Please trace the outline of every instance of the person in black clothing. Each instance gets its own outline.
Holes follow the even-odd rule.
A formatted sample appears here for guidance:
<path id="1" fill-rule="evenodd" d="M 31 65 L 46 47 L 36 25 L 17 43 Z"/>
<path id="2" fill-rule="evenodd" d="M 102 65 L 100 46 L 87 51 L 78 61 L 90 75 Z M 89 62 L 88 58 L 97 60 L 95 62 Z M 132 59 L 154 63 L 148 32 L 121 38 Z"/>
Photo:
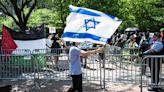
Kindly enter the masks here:
<path id="1" fill-rule="evenodd" d="M 143 53 L 150 48 L 149 39 L 144 39 L 142 43 L 139 47 L 139 48 L 141 52 L 142 53 Z M 143 60 L 142 71 L 142 75 L 145 75 L 146 71 L 146 64 L 149 63 L 145 60 L 144 62 Z"/>
<path id="2" fill-rule="evenodd" d="M 136 39 L 136 43 L 139 45 L 142 37 L 144 35 L 140 32 L 135 35 L 137 35 Z"/>
<path id="3" fill-rule="evenodd" d="M 51 48 L 61 48 L 61 47 L 58 41 L 59 39 L 59 38 L 58 34 L 54 34 L 54 35 L 51 40 L 53 40 L 53 42 Z"/>
<path id="4" fill-rule="evenodd" d="M 54 35 L 51 40 L 53 40 L 53 42 L 51 48 L 51 53 L 56 55 L 58 56 L 55 56 L 54 60 L 55 58 L 55 62 L 57 70 L 58 70 L 58 59 L 59 61 L 58 55 L 63 51 L 60 49 L 61 47 L 58 41 L 59 41 L 59 37 L 58 34 L 54 34 Z"/>

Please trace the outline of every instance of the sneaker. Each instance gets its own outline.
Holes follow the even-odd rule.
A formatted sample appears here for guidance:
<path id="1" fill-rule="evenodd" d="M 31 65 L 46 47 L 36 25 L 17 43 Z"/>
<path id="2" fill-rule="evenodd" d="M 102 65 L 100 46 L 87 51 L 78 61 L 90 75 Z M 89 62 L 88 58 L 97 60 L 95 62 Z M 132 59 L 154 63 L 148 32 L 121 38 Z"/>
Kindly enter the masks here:
<path id="1" fill-rule="evenodd" d="M 7 86 L 0 87 L 0 91 L 7 92 L 11 92 L 12 88 L 12 86 L 10 85 L 5 85 Z"/>

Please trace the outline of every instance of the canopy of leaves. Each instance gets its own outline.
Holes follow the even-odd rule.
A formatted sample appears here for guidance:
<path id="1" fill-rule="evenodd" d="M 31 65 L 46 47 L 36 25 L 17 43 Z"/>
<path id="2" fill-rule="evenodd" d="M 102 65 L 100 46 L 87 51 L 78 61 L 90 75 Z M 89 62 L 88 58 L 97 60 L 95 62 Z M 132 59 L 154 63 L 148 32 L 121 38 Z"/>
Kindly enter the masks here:
<path id="1" fill-rule="evenodd" d="M 18 26 L 19 30 L 20 31 L 24 32 L 28 27 L 27 28 L 27 23 L 30 16 L 32 12 L 36 6 L 37 2 L 37 0 L 0 0 L 0 9 L 3 13 L 12 18 L 17 26 Z M 25 10 L 28 10 L 28 12 L 26 11 L 25 13 Z M 26 9 L 27 8 L 29 9 Z"/>
<path id="2" fill-rule="evenodd" d="M 58 17 L 56 13 L 54 11 L 44 8 L 42 9 L 38 9 L 34 11 L 36 12 L 33 12 L 28 21 L 28 26 L 33 27 L 31 26 L 36 26 L 40 25 L 44 23 L 49 25 L 52 26 L 57 26 L 55 24 L 57 20 L 57 16 Z"/>
<path id="3" fill-rule="evenodd" d="M 66 18 L 68 15 L 69 14 L 68 7 L 71 4 L 76 6 L 89 8 L 97 10 L 116 16 L 122 20 L 123 21 L 119 28 L 120 29 L 124 29 L 128 27 L 137 27 L 142 30 L 144 31 L 149 30 L 155 31 L 157 29 L 163 24 L 164 10 L 163 4 L 164 6 L 164 1 L 162 0 L 90 0 L 92 1 L 88 0 L 50 0 L 48 1 L 49 3 L 51 2 L 52 9 L 56 11 L 58 16 L 61 16 L 59 21 L 65 25 Z M 64 26 L 60 25 L 58 26 L 63 26 L 60 28 L 64 28 Z M 160 6 L 161 7 L 156 7 L 156 6 Z M 53 2 L 53 6 L 52 4 Z M 63 21 L 64 19 L 64 23 Z"/>
<path id="4" fill-rule="evenodd" d="M 147 31 L 145 30 L 150 30 L 155 31 L 155 30 L 160 28 L 163 24 L 164 18 L 164 1 L 162 0 L 36 0 L 38 1 L 37 6 L 33 13 L 31 15 L 28 21 L 28 26 L 34 26 L 38 25 L 42 23 L 46 23 L 47 25 L 54 26 L 63 31 L 64 28 L 66 23 L 66 18 L 69 14 L 69 8 L 68 10 L 69 5 L 74 5 L 76 6 L 89 8 L 104 12 L 105 13 L 110 14 L 119 18 L 123 21 L 119 28 L 120 29 L 124 29 L 128 27 L 137 27 L 142 30 Z M 11 26 L 15 25 L 11 22 L 6 23 L 6 21 L 5 23 Z M 7 19 L 7 21 L 12 21 L 6 17 L 5 20 Z M 0 21 L 0 22 L 4 24 L 4 20 Z"/>

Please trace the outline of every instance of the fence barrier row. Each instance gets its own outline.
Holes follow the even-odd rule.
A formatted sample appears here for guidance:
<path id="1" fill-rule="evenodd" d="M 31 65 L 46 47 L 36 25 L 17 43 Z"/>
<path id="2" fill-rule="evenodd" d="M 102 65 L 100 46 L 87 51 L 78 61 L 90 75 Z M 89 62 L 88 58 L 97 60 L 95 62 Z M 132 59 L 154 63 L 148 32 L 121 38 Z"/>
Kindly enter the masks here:
<path id="1" fill-rule="evenodd" d="M 101 87 L 105 89 L 106 88 L 106 84 L 110 82 L 119 83 L 136 84 L 140 85 L 141 89 L 141 92 L 143 87 L 149 87 L 153 86 L 158 87 L 164 87 L 163 84 L 164 84 L 163 79 L 164 78 L 163 67 L 164 56 L 149 56 L 142 58 L 138 56 L 140 50 L 136 49 L 130 49 L 126 48 L 121 50 L 115 49 L 111 52 L 113 53 L 106 53 L 109 50 L 105 50 L 105 53 L 99 53 L 86 57 L 82 57 L 81 59 L 81 63 L 83 75 L 83 80 L 86 81 L 98 81 Z M 37 49 L 32 51 L 28 50 L 16 50 L 11 54 L 0 54 L 0 79 L 31 79 L 35 80 L 39 79 L 43 80 L 42 83 L 44 83 L 48 81 L 49 80 L 71 80 L 71 77 L 69 75 L 69 61 L 68 54 L 69 50 L 67 49 L 55 49 L 51 50 L 43 49 Z"/>

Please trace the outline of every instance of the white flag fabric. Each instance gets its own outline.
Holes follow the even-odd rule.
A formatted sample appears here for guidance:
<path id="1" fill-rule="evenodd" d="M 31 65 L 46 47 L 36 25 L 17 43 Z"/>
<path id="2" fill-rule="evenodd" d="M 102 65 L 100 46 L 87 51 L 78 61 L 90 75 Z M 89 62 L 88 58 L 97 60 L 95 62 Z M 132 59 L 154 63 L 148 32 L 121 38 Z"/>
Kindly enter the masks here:
<path id="1" fill-rule="evenodd" d="M 63 40 L 68 41 L 80 42 L 89 41 L 95 43 L 105 44 L 107 41 L 107 39 L 110 39 L 113 34 L 119 26 L 120 25 L 122 21 L 120 20 L 116 17 L 109 15 L 106 14 L 102 12 L 86 8 L 78 7 L 70 5 L 69 7 L 70 11 L 70 15 L 67 17 L 67 21 L 66 26 L 64 30 L 63 36 Z"/>

